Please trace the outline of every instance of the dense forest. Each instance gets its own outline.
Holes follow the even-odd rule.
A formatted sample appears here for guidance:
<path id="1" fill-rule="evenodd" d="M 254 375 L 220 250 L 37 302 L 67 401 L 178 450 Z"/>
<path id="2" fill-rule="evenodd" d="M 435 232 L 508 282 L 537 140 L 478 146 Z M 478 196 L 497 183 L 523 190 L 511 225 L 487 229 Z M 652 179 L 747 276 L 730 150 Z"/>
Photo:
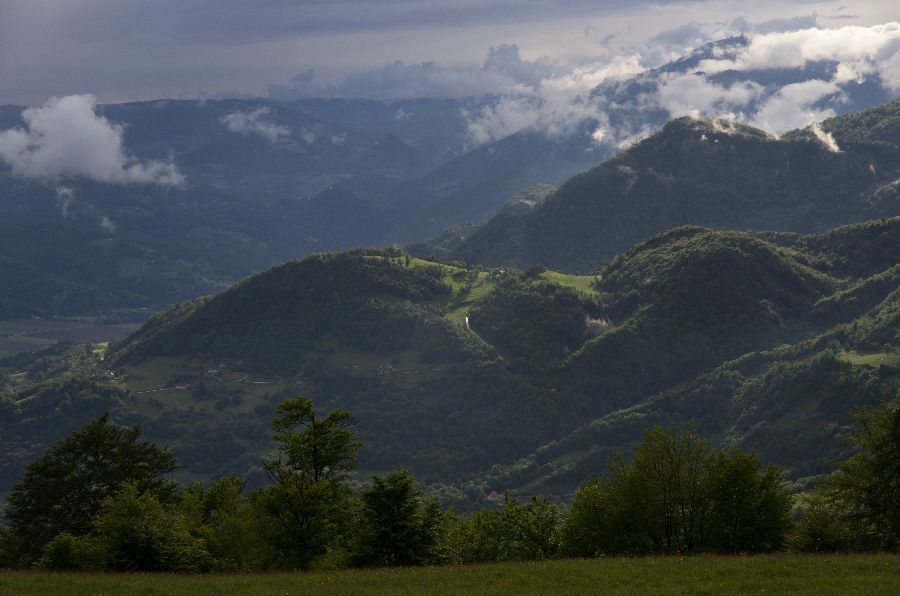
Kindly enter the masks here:
<path id="1" fill-rule="evenodd" d="M 481 227 L 466 231 L 464 240 L 440 239 L 413 247 L 417 254 L 447 254 L 449 258 L 474 263 L 526 267 L 540 264 L 570 272 L 588 272 L 640 240 L 676 226 L 691 224 L 721 229 L 771 230 L 817 233 L 833 226 L 900 214 L 897 182 L 900 169 L 900 99 L 891 103 L 824 121 L 820 126 L 790 132 L 778 138 L 751 127 L 724 120 L 684 118 L 671 121 L 656 134 L 594 168 L 569 179 L 558 190 L 526 212 L 503 210 Z"/>

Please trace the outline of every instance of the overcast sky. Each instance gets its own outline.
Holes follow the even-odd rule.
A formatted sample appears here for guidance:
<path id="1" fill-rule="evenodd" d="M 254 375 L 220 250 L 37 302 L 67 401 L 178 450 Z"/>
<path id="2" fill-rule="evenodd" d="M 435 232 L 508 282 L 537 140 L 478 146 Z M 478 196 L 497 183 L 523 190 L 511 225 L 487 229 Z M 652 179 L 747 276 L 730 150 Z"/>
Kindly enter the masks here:
<path id="1" fill-rule="evenodd" d="M 430 60 L 453 73 L 482 70 L 492 45 L 517 44 L 521 59 L 543 75 L 584 62 L 611 60 L 617 55 L 637 55 L 645 67 L 668 59 L 689 46 L 737 29 L 782 30 L 814 25 L 824 28 L 883 23 L 900 19 L 895 1 L 794 2 L 646 2 L 642 0 L 153 0 L 0 0 L 0 103 L 39 105 L 51 97 L 90 92 L 101 102 L 239 94 L 263 97 L 269 93 L 377 95 L 399 68 L 431 68 Z M 428 94 L 442 91 L 424 86 L 403 91 L 408 94 Z M 512 53 L 494 52 L 494 61 L 507 60 Z M 481 77 L 472 90 L 490 82 Z"/>

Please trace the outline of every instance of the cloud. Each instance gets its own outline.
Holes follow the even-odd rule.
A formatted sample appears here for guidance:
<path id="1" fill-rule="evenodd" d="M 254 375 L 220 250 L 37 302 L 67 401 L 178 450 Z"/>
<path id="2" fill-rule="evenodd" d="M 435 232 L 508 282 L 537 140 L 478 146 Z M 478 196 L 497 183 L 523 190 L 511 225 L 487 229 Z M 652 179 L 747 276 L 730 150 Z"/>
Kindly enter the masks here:
<path id="1" fill-rule="evenodd" d="M 836 82 L 816 79 L 784 86 L 764 103 L 750 119 L 752 125 L 777 134 L 781 134 L 789 130 L 805 126 L 838 115 L 834 107 L 817 107 L 825 97 L 834 96 L 841 100 L 841 90 Z"/>
<path id="2" fill-rule="evenodd" d="M 791 19 L 780 19 L 754 24 L 738 19 L 724 25 L 695 23 L 656 36 L 656 42 L 676 44 L 733 29 L 736 23 L 744 30 L 766 32 L 707 44 L 658 69 L 645 68 L 648 54 L 665 55 L 668 50 L 662 46 L 641 46 L 634 54 L 602 63 L 580 65 L 542 79 L 539 83 L 505 95 L 469 115 L 469 141 L 475 145 L 494 141 L 522 129 L 542 131 L 550 137 L 577 133 L 609 147 L 624 147 L 643 137 L 669 119 L 681 116 L 721 117 L 747 123 L 779 135 L 879 100 L 887 101 L 900 90 L 900 23 L 890 23 L 868 27 L 849 26 L 836 29 L 807 28 L 799 30 L 782 30 L 814 23 L 815 15 Z M 860 85 L 867 90 L 855 95 Z M 879 94 L 866 95 L 880 88 Z"/>
<path id="3" fill-rule="evenodd" d="M 761 35 L 753 37 L 747 47 L 730 60 L 711 59 L 700 64 L 700 69 L 710 73 L 732 70 L 744 71 L 748 70 L 772 68 L 791 69 L 802 68 L 810 62 L 825 60 L 837 61 L 849 68 L 857 68 L 859 73 L 878 69 L 878 63 L 895 55 L 900 47 L 900 23 L 892 22 L 871 27 L 849 26 L 833 29 L 810 28 L 801 30 Z"/>
<path id="4" fill-rule="evenodd" d="M 657 94 L 658 104 L 666 110 L 670 117 L 691 116 L 697 117 L 709 115 L 735 117 L 764 92 L 762 86 L 752 81 L 746 81 L 728 85 L 720 85 L 710 81 L 706 76 L 692 73 L 691 74 L 674 76 L 662 83 Z"/>
<path id="5" fill-rule="evenodd" d="M 287 127 L 276 124 L 265 118 L 271 113 L 269 107 L 262 107 L 255 110 L 246 112 L 233 112 L 222 117 L 221 121 L 229 131 L 239 134 L 260 136 L 272 143 L 278 143 L 291 135 Z"/>
<path id="6" fill-rule="evenodd" d="M 563 74 L 546 78 L 533 88 L 505 96 L 469 115 L 467 138 L 471 145 L 478 145 L 498 140 L 521 130 L 529 130 L 541 132 L 551 137 L 562 137 L 573 134 L 589 122 L 596 124 L 592 134 L 606 123 L 607 117 L 606 111 L 591 99 L 592 91 L 600 84 L 610 79 L 622 80 L 631 75 L 645 71 L 635 56 L 617 58 L 605 64 L 585 65 L 576 67 Z"/>
<path id="7" fill-rule="evenodd" d="M 809 127 L 817 139 L 830 151 L 834 153 L 840 153 L 841 151 L 837 143 L 832 134 L 823 130 L 820 123 L 816 122 Z"/>
<path id="8" fill-rule="evenodd" d="M 55 189 L 57 197 L 57 203 L 60 208 L 62 216 L 66 220 L 69 216 L 71 207 L 75 199 L 74 187 L 68 186 L 58 185 Z"/>
<path id="9" fill-rule="evenodd" d="M 96 99 L 90 95 L 71 95 L 60 98 L 51 98 L 41 107 L 25 109 L 21 116 L 26 126 L 0 131 L 0 158 L 10 166 L 15 174 L 25 177 L 54 180 L 68 177 L 79 176 L 106 183 L 148 183 L 173 186 L 183 184 L 184 177 L 173 163 L 157 161 L 141 161 L 127 154 L 123 146 L 123 127 L 95 114 Z M 61 193 L 60 198 L 64 206 L 71 201 Z"/>

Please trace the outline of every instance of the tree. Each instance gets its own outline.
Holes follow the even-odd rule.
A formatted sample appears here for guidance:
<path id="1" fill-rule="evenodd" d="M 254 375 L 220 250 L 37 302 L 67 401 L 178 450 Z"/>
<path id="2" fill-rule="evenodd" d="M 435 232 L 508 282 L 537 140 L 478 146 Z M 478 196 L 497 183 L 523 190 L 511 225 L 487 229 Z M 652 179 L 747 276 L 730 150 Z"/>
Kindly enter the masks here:
<path id="1" fill-rule="evenodd" d="M 383 476 L 374 476 L 370 487 L 361 496 L 362 505 L 359 534 L 355 550 L 355 560 L 362 565 L 392 565 L 396 566 L 417 565 L 434 561 L 443 518 L 441 510 L 435 499 L 424 495 L 421 487 L 408 470 L 401 468 Z"/>
<path id="2" fill-rule="evenodd" d="M 458 521 L 452 529 L 448 538 L 454 561 L 461 563 L 525 560 L 540 560 L 552 557 L 558 553 L 560 512 L 558 507 L 543 497 L 534 497 L 529 504 L 523 504 L 506 493 L 502 509 L 487 509 L 476 512 Z"/>
<path id="3" fill-rule="evenodd" d="M 335 410 L 323 419 L 316 417 L 311 400 L 304 396 L 280 403 L 277 411 L 280 415 L 273 421 L 274 437 L 279 444 L 279 453 L 265 462 L 265 468 L 273 484 L 253 495 L 253 503 L 267 518 L 266 530 L 287 567 L 307 568 L 316 557 L 325 553 L 328 546 L 347 537 L 350 520 L 350 490 L 347 480 L 356 465 L 358 451 L 362 445 L 352 430 L 352 418 L 347 411 Z"/>
<path id="4" fill-rule="evenodd" d="M 116 494 L 128 483 L 142 493 L 146 492 L 163 502 L 168 502 L 174 496 L 175 484 L 164 476 L 177 468 L 173 453 L 148 442 L 139 441 L 142 430 L 140 426 L 129 428 L 111 424 L 105 414 L 50 448 L 41 459 L 29 465 L 19 482 L 10 492 L 5 515 L 9 525 L 0 545 L 3 561 L 14 567 L 30 565 L 40 557 L 44 546 L 57 535 L 65 532 L 75 537 L 83 536 L 92 530 L 92 519 L 98 514 L 105 499 Z"/>
<path id="5" fill-rule="evenodd" d="M 213 482 L 208 488 L 197 482 L 181 491 L 176 506 L 176 511 L 183 516 L 192 535 L 200 537 L 212 558 L 212 567 L 217 571 L 255 571 L 263 569 L 272 563 L 274 556 L 271 546 L 260 535 L 257 513 L 242 494 L 245 484 L 245 480 L 235 477 L 226 477 Z"/>
<path id="6" fill-rule="evenodd" d="M 892 550 L 900 549 L 900 398 L 895 397 L 878 406 L 858 412 L 856 416 L 857 430 L 848 438 L 858 451 L 842 464 L 839 470 L 826 482 L 825 491 L 831 493 L 831 498 L 842 504 L 851 522 L 859 529 L 863 539 L 861 545 Z"/>
<path id="7" fill-rule="evenodd" d="M 850 552 L 859 544 L 859 536 L 844 513 L 843 504 L 832 499 L 834 495 L 828 491 L 817 490 L 810 494 L 799 496 L 800 517 L 793 529 L 790 539 L 791 549 L 803 552 L 827 553 L 838 552 Z"/>
<path id="8" fill-rule="evenodd" d="M 94 532 L 88 539 L 96 542 L 104 556 L 106 569 L 114 571 L 152 571 L 191 572 L 208 571 L 212 566 L 212 559 L 201 539 L 190 534 L 185 516 L 166 510 L 157 498 L 150 492 L 140 492 L 134 484 L 126 484 L 119 493 L 105 499 L 100 514 L 93 522 Z"/>
<path id="9" fill-rule="evenodd" d="M 618 465 L 614 475 L 624 484 L 629 499 L 636 507 L 636 521 L 652 544 L 655 552 L 666 554 L 678 552 L 693 552 L 702 541 L 704 522 L 709 509 L 706 477 L 712 451 L 708 442 L 689 431 L 668 433 L 658 426 L 646 432 L 630 466 Z"/>
<path id="10" fill-rule="evenodd" d="M 621 484 L 611 477 L 593 477 L 580 487 L 563 522 L 561 530 L 561 552 L 566 556 L 589 557 L 612 553 L 632 552 L 636 554 L 650 549 L 645 540 L 638 540 L 638 544 L 634 544 L 633 518 L 630 514 L 628 501 Z"/>
<path id="11" fill-rule="evenodd" d="M 691 432 L 666 432 L 658 427 L 646 432 L 631 464 L 620 458 L 612 462 L 610 478 L 592 478 L 579 489 L 563 525 L 562 551 L 568 555 L 633 554 L 693 552 L 707 550 L 732 553 L 769 551 L 781 548 L 790 525 L 790 497 L 784 485 L 781 471 L 772 466 L 764 470 L 756 457 L 736 450 L 728 453 L 713 451 L 707 442 Z"/>
<path id="12" fill-rule="evenodd" d="M 755 455 L 734 450 L 728 453 L 718 452 L 711 463 L 709 494 L 711 505 L 705 542 L 709 547 L 720 552 L 734 553 L 747 552 L 770 552 L 780 549 L 791 526 L 791 496 L 785 485 L 782 472 L 771 465 L 764 470 L 760 461 Z"/>

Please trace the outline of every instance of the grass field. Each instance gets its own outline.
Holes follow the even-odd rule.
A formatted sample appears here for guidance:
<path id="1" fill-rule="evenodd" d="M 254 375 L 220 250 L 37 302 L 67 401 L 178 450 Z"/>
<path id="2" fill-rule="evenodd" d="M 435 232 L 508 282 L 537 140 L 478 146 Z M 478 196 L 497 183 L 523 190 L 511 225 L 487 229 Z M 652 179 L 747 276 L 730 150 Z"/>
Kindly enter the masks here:
<path id="1" fill-rule="evenodd" d="M 729 594 L 744 593 L 829 595 L 834 594 L 886 595 L 900 593 L 900 555 L 825 556 L 772 555 L 748 557 L 714 557 L 571 560 L 446 567 L 333 571 L 327 572 L 210 575 L 124 574 L 52 574 L 32 572 L 0 572 L 0 593 L 5 594 L 291 594 L 371 594 L 376 595 L 431 594 Z"/>
<path id="2" fill-rule="evenodd" d="M 884 366 L 891 368 L 900 369 L 900 352 L 885 352 L 871 353 L 843 352 L 840 356 L 846 361 L 855 365 Z"/>

